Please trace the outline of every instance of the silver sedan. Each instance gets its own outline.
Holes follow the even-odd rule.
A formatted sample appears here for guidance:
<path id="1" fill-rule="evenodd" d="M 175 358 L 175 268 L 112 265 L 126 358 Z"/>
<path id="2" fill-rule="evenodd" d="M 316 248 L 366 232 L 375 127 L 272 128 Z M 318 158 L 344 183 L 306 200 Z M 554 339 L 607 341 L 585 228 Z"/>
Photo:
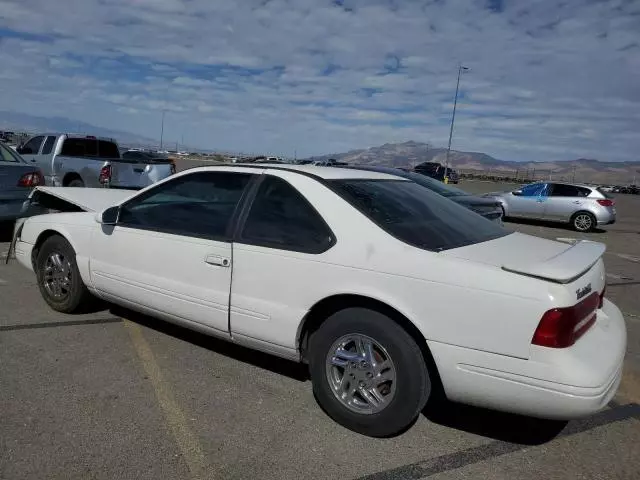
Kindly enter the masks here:
<path id="1" fill-rule="evenodd" d="M 575 230 L 582 232 L 590 231 L 599 226 L 615 223 L 616 217 L 615 201 L 596 187 L 577 184 L 550 182 L 540 182 L 527 185 L 517 190 L 505 192 L 489 193 L 484 196 L 494 198 L 501 203 L 506 218 L 524 218 L 566 223 L 570 224 Z"/>

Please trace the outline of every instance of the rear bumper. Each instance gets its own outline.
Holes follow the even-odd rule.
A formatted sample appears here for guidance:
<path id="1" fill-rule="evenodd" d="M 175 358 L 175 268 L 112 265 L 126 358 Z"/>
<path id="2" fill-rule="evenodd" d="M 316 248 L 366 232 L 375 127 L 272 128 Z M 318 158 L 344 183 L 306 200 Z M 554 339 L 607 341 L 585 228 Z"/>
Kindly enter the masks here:
<path id="1" fill-rule="evenodd" d="M 602 209 L 595 214 L 598 225 L 605 225 L 614 224 L 616 220 L 616 214 L 614 210 L 609 208 L 605 208 L 607 209 Z"/>
<path id="2" fill-rule="evenodd" d="M 602 409 L 614 396 L 620 383 L 626 345 L 626 329 L 623 317 L 618 307 L 606 300 L 603 309 L 599 311 L 596 323 L 574 346 L 566 349 L 555 349 L 532 346 L 530 359 L 521 359 L 472 350 L 450 345 L 428 342 L 435 360 L 448 398 L 452 400 L 488 408 L 542 418 L 566 420 L 588 416 Z"/>

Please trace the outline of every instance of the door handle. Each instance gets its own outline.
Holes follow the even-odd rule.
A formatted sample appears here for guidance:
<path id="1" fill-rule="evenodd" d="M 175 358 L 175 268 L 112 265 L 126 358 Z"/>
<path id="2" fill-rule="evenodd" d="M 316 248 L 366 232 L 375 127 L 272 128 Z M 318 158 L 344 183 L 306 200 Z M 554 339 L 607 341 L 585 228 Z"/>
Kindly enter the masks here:
<path id="1" fill-rule="evenodd" d="M 205 258 L 205 263 L 212 265 L 225 267 L 229 267 L 231 263 L 229 259 L 225 257 L 217 255 L 207 255 Z"/>

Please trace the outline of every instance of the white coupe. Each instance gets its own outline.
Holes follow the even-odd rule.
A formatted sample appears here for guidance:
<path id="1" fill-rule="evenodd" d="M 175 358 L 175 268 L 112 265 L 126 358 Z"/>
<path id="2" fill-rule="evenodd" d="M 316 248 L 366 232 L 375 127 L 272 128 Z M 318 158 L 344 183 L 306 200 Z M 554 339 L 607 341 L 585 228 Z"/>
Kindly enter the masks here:
<path id="1" fill-rule="evenodd" d="M 572 245 L 511 232 L 411 181 L 386 174 L 350 169 L 306 166 L 236 165 L 197 168 L 185 171 L 137 192 L 104 189 L 36 188 L 32 201 L 47 209 L 54 203 L 73 205 L 74 212 L 41 214 L 29 217 L 15 230 L 14 249 L 19 262 L 36 273 L 41 294 L 54 310 L 70 313 L 81 309 L 95 297 L 272 354 L 308 364 L 315 397 L 326 412 L 341 425 L 370 436 L 389 436 L 402 431 L 412 423 L 438 388 L 453 401 L 544 418 L 567 419 L 593 414 L 609 403 L 619 385 L 626 346 L 626 327 L 620 310 L 605 298 L 604 244 L 584 241 Z"/>

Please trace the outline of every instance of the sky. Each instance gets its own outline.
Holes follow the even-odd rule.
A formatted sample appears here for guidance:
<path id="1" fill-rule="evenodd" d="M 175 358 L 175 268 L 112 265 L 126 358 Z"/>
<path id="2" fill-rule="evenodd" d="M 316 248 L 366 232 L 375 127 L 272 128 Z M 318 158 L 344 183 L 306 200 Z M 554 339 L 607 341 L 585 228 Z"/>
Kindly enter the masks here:
<path id="1" fill-rule="evenodd" d="M 303 157 L 410 140 L 446 147 L 459 64 L 470 68 L 462 74 L 452 149 L 483 152 L 505 160 L 558 160 L 582 157 L 611 161 L 640 161 L 640 0 L 305 0 L 0 0 L 0 109 L 44 116 L 59 116 L 159 139 L 164 110 L 164 141 L 182 141 L 192 148 Z"/>

